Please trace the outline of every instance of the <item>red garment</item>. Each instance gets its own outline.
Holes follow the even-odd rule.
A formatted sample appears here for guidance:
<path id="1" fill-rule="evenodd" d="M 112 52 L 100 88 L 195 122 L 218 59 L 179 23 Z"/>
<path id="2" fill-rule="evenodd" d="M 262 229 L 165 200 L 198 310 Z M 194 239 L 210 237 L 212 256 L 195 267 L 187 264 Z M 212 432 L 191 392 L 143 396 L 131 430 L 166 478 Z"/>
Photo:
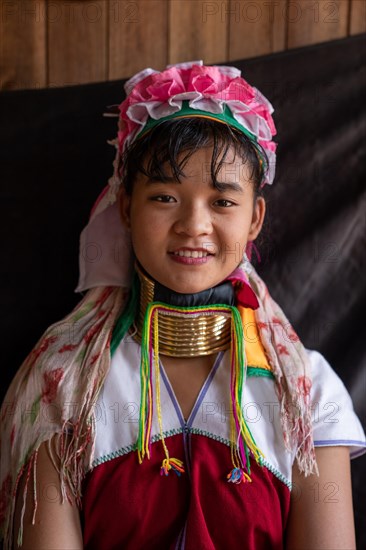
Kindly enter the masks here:
<path id="1" fill-rule="evenodd" d="M 139 425 L 140 382 L 139 367 L 141 352 L 140 345 L 126 336 L 116 350 L 107 376 L 95 407 L 96 432 L 93 468 L 84 479 L 82 521 L 85 550 L 156 549 L 258 550 L 282 548 L 289 511 L 292 469 L 297 449 L 288 452 L 285 447 L 274 380 L 260 357 L 260 349 L 247 342 L 248 369 L 242 404 L 247 424 L 264 456 L 262 467 L 251 458 L 251 483 L 229 484 L 226 477 L 232 468 L 230 449 L 230 352 L 220 353 L 197 398 L 189 417 L 185 420 L 165 371 L 161 364 L 161 402 L 164 438 L 171 458 L 183 460 L 186 472 L 179 477 L 172 470 L 167 477 L 158 475 L 164 456 L 155 413 L 152 425 L 152 457 L 139 464 L 135 449 Z M 342 383 L 319 353 L 307 349 L 314 381 L 310 396 L 313 417 L 313 433 L 316 446 L 345 445 L 352 448 L 352 456 L 362 453 L 366 444 L 362 428 L 352 408 L 352 402 Z"/>
<path id="2" fill-rule="evenodd" d="M 160 443 L 154 443 L 152 458 L 138 465 L 137 454 L 133 452 L 111 460 L 96 467 L 86 479 L 83 503 L 84 549 L 88 550 L 137 549 L 143 548 L 156 549 L 217 550 L 222 548 L 256 550 L 264 548 L 283 549 L 283 535 L 289 511 L 290 492 L 287 486 L 271 473 L 267 468 L 259 466 L 252 460 L 252 483 L 235 485 L 226 481 L 225 474 L 230 464 L 230 450 L 226 445 L 205 436 L 188 433 L 176 435 L 166 439 L 171 456 L 185 457 L 186 473 L 180 477 L 172 473 L 167 477 L 159 475 L 159 468 L 164 457 Z"/>

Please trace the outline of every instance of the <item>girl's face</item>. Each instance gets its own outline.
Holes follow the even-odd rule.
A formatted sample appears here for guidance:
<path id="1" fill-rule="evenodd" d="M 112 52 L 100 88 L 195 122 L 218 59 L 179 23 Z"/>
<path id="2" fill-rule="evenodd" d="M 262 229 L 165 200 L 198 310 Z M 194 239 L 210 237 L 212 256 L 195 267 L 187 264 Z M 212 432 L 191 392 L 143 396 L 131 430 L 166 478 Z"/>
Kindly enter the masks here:
<path id="1" fill-rule="evenodd" d="M 250 169 L 237 158 L 233 150 L 229 151 L 217 178 L 223 188 L 219 190 L 213 186 L 210 173 L 212 148 L 208 147 L 193 154 L 184 167 L 184 175 L 179 183 L 173 178 L 168 183 L 152 180 L 142 174 L 138 174 L 131 197 L 123 194 L 121 198 L 122 219 L 130 230 L 134 252 L 140 264 L 150 276 L 161 284 L 179 293 L 195 293 L 213 287 L 222 281 L 240 264 L 247 242 L 255 239 L 261 230 L 265 212 L 265 200 L 261 197 L 254 199 L 253 183 L 249 179 Z"/>

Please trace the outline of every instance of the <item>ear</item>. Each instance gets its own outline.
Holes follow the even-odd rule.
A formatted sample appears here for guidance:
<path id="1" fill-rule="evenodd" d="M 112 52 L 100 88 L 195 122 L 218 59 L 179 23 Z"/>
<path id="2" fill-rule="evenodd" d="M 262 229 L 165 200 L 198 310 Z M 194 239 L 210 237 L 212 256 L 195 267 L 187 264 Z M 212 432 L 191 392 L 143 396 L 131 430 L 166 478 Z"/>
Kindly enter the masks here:
<path id="1" fill-rule="evenodd" d="M 254 241 L 259 234 L 262 228 L 265 216 L 266 209 L 266 205 L 264 197 L 257 197 L 254 204 L 252 221 L 249 232 L 248 237 L 248 241 Z"/>
<path id="2" fill-rule="evenodd" d="M 120 215 L 122 223 L 129 231 L 130 228 L 130 214 L 131 202 L 131 198 L 126 192 L 126 191 L 122 185 L 118 194 L 117 200 L 118 202 Z"/>

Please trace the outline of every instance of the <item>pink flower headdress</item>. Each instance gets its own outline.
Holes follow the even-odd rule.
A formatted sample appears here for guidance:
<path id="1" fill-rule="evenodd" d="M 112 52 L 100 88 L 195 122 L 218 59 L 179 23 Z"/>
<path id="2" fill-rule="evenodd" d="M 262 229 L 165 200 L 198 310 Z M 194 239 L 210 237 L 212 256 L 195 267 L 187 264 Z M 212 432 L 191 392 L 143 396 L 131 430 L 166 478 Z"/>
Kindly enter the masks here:
<path id="1" fill-rule="evenodd" d="M 114 173 L 93 207 L 89 222 L 81 235 L 80 252 L 80 276 L 77 291 L 108 285 L 130 287 L 132 261 L 125 261 L 132 257 L 128 236 L 120 223 L 118 209 L 116 204 L 118 192 L 121 184 L 120 165 L 121 156 L 127 147 L 152 127 L 166 119 L 186 117 L 201 117 L 210 118 L 228 124 L 245 134 L 265 151 L 267 159 L 263 159 L 265 166 L 265 175 L 261 186 L 272 184 L 275 172 L 276 146 L 272 139 L 276 132 L 272 116 L 273 108 L 269 101 L 255 88 L 249 85 L 241 76 L 241 72 L 234 67 L 222 66 L 204 66 L 202 60 L 170 66 L 161 72 L 148 68 L 138 73 L 125 83 L 127 97 L 119 106 L 119 129 L 116 139 L 109 142 L 116 147 L 116 156 L 114 162 Z M 98 261 L 90 261 L 89 256 L 98 256 Z"/>
<path id="2" fill-rule="evenodd" d="M 277 132 L 272 118 L 273 108 L 269 101 L 255 88 L 250 86 L 241 76 L 241 72 L 234 67 L 204 66 L 200 61 L 167 67 L 163 72 L 156 72 L 148 69 L 139 73 L 126 83 L 125 88 L 128 95 L 126 99 L 120 106 L 120 129 L 118 133 L 118 149 L 120 153 L 142 133 L 149 120 L 156 123 L 163 119 L 179 116 L 203 116 L 202 113 L 232 125 L 263 147 L 270 161 L 262 186 L 273 182 L 274 176 L 276 144 L 271 139 Z M 186 114 L 184 102 L 188 103 L 190 113 Z"/>

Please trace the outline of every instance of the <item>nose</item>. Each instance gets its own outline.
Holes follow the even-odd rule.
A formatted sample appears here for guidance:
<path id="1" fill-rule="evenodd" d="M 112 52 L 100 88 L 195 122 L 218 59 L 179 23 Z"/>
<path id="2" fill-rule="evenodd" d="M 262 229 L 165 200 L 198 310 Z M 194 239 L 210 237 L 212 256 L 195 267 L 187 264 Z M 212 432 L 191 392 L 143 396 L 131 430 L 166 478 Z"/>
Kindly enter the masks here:
<path id="1" fill-rule="evenodd" d="M 177 220 L 175 221 L 174 230 L 179 234 L 184 234 L 191 237 L 195 237 L 203 235 L 209 235 L 212 231 L 212 221 L 210 213 L 204 206 L 197 204 L 192 204 L 184 206 L 180 209 Z"/>

